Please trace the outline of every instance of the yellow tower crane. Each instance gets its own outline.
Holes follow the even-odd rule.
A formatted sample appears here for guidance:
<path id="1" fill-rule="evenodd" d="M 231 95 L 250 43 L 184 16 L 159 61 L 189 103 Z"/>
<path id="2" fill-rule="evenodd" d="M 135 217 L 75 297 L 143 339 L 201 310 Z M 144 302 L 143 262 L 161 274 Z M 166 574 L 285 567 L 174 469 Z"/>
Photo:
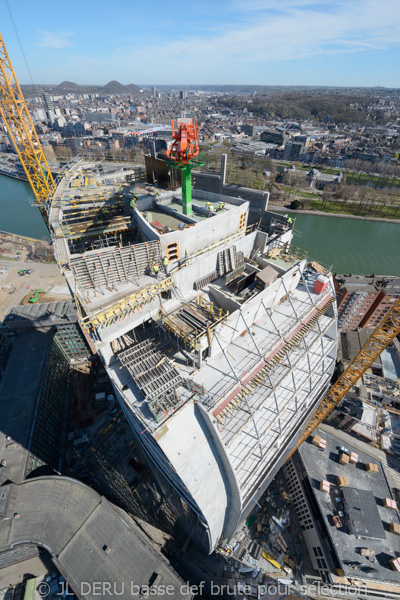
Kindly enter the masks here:
<path id="1" fill-rule="evenodd" d="M 46 222 L 52 194 L 56 187 L 36 132 L 1 35 L 0 36 L 0 114 L 20 159 Z M 295 447 L 289 455 L 288 460 L 313 431 L 340 402 L 351 388 L 372 364 L 375 360 L 400 332 L 400 298 L 398 298 L 379 326 L 375 330 L 372 335 L 327 394 L 309 420 Z"/>
<path id="2" fill-rule="evenodd" d="M 0 114 L 13 145 L 25 170 L 26 175 L 34 193 L 38 204 L 47 223 L 48 221 L 49 201 L 56 187 L 42 148 L 32 121 L 24 98 L 9 57 L 2 37 L 0 34 Z"/>
<path id="3" fill-rule="evenodd" d="M 400 297 L 397 298 L 392 307 L 353 360 L 350 363 L 336 382 L 329 390 L 316 410 L 307 423 L 304 431 L 297 442 L 295 447 L 288 456 L 287 461 L 293 455 L 300 446 L 333 409 L 337 406 L 359 379 L 400 332 Z"/>

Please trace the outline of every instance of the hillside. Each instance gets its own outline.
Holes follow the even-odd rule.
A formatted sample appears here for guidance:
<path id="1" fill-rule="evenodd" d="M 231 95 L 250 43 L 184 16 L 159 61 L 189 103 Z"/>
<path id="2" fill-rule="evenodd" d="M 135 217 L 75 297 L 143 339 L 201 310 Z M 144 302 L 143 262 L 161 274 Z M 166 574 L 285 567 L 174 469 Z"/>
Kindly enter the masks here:
<path id="1" fill-rule="evenodd" d="M 65 81 L 64 81 L 57 86 L 57 87 L 63 89 L 78 89 L 81 87 L 80 85 L 73 82 Z"/>
<path id="2" fill-rule="evenodd" d="M 124 85 L 114 79 L 103 86 L 99 85 L 82 85 L 69 81 L 64 81 L 57 85 L 40 85 L 36 86 L 26 85 L 21 86 L 26 97 L 37 95 L 38 91 L 56 95 L 69 93 L 86 94 L 92 94 L 96 93 L 101 94 L 139 94 L 141 89 L 138 85 L 132 84 Z"/>

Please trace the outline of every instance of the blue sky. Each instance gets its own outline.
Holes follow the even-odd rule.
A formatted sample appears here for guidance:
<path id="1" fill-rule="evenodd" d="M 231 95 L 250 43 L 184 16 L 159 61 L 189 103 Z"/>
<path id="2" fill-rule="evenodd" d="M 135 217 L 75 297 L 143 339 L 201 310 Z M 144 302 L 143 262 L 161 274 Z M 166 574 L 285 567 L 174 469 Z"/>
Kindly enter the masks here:
<path id="1" fill-rule="evenodd" d="M 104 84 L 113 78 L 125 84 L 224 84 L 373 86 L 400 87 L 400 0 L 197 0 L 106 0 L 70 0 L 63 2 L 44 0 L 8 0 L 10 4 L 35 83 L 59 83 L 65 79 L 79 83 Z M 4 1 L 0 0 L 0 30 L 12 59 L 20 83 L 28 83 L 29 79 Z"/>

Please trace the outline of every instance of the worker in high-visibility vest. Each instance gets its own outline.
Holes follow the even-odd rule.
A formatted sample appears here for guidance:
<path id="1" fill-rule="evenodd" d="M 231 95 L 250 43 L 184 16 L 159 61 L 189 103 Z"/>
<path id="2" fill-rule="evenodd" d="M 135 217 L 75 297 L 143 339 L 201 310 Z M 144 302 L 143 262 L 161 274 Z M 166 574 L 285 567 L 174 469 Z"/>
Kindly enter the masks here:
<path id="1" fill-rule="evenodd" d="M 155 275 L 157 275 L 159 271 L 159 267 L 157 263 L 155 262 L 153 262 L 153 271 Z"/>
<path id="2" fill-rule="evenodd" d="M 287 221 L 290 226 L 293 222 L 293 219 L 290 217 L 288 217 Z"/>
<path id="3" fill-rule="evenodd" d="M 167 256 L 164 256 L 163 258 L 163 262 L 162 260 L 164 268 L 165 268 L 165 270 L 168 265 L 169 261 Z"/>
<path id="4" fill-rule="evenodd" d="M 209 213 L 212 213 L 214 209 L 213 206 L 214 205 L 210 202 L 207 202 L 207 206 Z"/>
<path id="5" fill-rule="evenodd" d="M 221 210 L 225 209 L 226 203 L 227 202 L 221 202 L 219 206 L 220 211 Z"/>

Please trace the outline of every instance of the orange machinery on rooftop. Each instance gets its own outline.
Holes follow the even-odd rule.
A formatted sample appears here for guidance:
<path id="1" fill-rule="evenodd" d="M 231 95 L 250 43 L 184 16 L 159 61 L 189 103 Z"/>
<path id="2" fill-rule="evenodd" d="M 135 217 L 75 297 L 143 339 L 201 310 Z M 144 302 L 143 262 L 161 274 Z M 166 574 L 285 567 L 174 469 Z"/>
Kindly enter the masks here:
<path id="1" fill-rule="evenodd" d="M 175 162 L 184 165 L 190 164 L 190 161 L 199 154 L 199 148 L 197 140 L 197 122 L 192 119 L 181 119 L 178 121 L 172 121 L 172 135 L 173 141 L 170 149 L 166 151 L 166 156 Z"/>
<path id="2" fill-rule="evenodd" d="M 181 171 L 182 201 L 183 214 L 191 216 L 192 212 L 192 199 L 191 176 L 191 171 L 194 167 L 204 164 L 204 162 L 197 160 L 195 164 L 191 161 L 199 154 L 199 148 L 197 138 L 197 121 L 190 119 L 181 119 L 178 121 L 172 121 L 172 133 L 173 141 L 170 149 L 166 151 L 166 156 L 169 160 L 171 166 Z"/>

